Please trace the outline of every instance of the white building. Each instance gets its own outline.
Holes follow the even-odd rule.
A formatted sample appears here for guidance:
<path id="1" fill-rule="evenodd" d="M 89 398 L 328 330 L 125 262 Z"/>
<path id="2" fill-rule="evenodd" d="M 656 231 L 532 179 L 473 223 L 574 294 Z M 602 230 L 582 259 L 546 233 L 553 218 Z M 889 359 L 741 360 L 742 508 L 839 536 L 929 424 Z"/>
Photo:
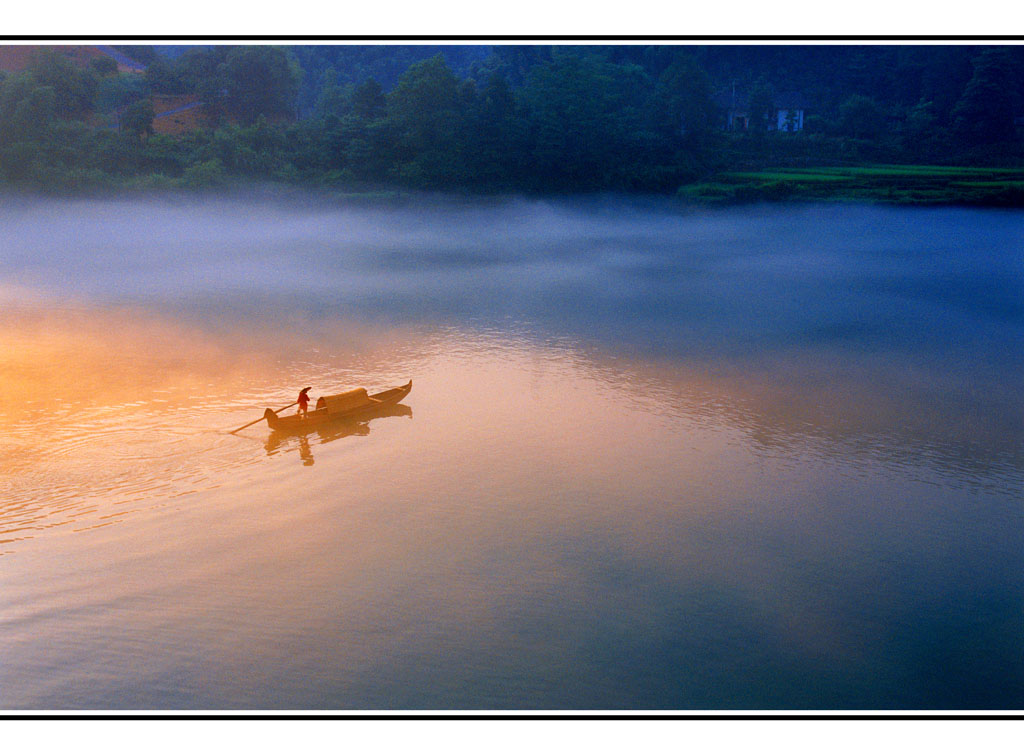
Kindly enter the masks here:
<path id="1" fill-rule="evenodd" d="M 803 130 L 807 105 L 801 94 L 794 92 L 788 92 L 772 96 L 772 107 L 764 129 L 770 131 L 795 132 Z M 750 118 L 749 96 L 747 92 L 733 87 L 716 95 L 714 99 L 716 103 L 725 113 L 724 129 L 734 131 L 748 131 L 752 125 Z"/>

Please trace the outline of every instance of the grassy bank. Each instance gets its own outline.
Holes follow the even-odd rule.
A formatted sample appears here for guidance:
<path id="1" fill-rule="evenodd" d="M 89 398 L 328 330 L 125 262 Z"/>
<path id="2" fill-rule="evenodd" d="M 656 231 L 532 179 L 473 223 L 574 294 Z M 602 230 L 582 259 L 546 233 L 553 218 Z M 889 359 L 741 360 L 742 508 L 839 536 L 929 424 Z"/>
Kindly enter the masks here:
<path id="1" fill-rule="evenodd" d="M 716 175 L 713 180 L 687 185 L 680 189 L 679 196 L 685 200 L 703 204 L 725 204 L 771 201 L 851 201 L 908 205 L 959 205 L 1024 207 L 1024 169 L 903 165 L 869 165 L 865 166 L 779 169 L 755 172 L 726 172 Z"/>

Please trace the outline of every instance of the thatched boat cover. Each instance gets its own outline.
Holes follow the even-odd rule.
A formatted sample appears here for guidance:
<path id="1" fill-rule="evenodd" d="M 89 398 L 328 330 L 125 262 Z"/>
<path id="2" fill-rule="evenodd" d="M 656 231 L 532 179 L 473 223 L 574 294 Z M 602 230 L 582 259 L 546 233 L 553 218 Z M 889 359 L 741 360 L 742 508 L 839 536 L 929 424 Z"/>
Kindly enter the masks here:
<path id="1" fill-rule="evenodd" d="M 325 396 L 321 396 L 317 402 L 317 408 L 326 407 L 329 414 L 342 413 L 350 411 L 368 404 L 371 402 L 365 388 L 358 388 L 335 395 Z"/>

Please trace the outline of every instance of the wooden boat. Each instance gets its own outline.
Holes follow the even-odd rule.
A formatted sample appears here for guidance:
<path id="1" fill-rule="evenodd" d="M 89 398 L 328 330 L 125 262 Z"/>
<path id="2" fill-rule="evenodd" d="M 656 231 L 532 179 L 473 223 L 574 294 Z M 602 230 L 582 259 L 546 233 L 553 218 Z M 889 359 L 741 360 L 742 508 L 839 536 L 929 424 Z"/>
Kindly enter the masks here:
<path id="1" fill-rule="evenodd" d="M 398 403 L 408 395 L 412 387 L 411 379 L 407 384 L 370 395 L 363 387 L 335 395 L 321 396 L 317 401 L 315 408 L 304 415 L 298 414 L 279 416 L 271 409 L 266 409 L 264 415 L 271 430 L 277 432 L 307 432 L 334 421 L 357 420 L 372 417 L 383 409 Z"/>

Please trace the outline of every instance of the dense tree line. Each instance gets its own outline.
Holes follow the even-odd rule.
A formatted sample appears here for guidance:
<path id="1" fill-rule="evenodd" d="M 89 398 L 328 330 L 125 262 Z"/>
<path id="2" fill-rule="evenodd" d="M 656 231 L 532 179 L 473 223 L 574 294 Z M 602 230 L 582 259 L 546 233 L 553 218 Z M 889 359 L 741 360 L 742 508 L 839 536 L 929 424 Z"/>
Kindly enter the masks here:
<path id="1" fill-rule="evenodd" d="M 145 75 L 120 74 L 103 60 L 81 68 L 57 52 L 41 52 L 25 72 L 6 75 L 0 83 L 0 179 L 9 184 L 57 190 L 109 185 L 153 187 L 217 185 L 232 180 L 270 180 L 358 189 L 386 186 L 433 190 L 544 191 L 612 190 L 666 192 L 721 170 L 775 166 L 892 161 L 955 164 L 1023 164 L 1024 148 L 1015 119 L 1023 113 L 1024 51 L 1021 47 L 643 46 L 514 46 L 449 48 L 224 46 L 186 49 L 172 58 L 142 47 L 125 50 L 149 64 Z M 204 101 L 205 128 L 177 137 L 154 134 L 151 94 L 192 94 Z M 798 91 L 811 104 L 803 132 L 769 133 L 765 124 L 780 93 Z M 748 94 L 752 129 L 744 133 L 725 132 L 715 92 L 738 87 Z"/>

